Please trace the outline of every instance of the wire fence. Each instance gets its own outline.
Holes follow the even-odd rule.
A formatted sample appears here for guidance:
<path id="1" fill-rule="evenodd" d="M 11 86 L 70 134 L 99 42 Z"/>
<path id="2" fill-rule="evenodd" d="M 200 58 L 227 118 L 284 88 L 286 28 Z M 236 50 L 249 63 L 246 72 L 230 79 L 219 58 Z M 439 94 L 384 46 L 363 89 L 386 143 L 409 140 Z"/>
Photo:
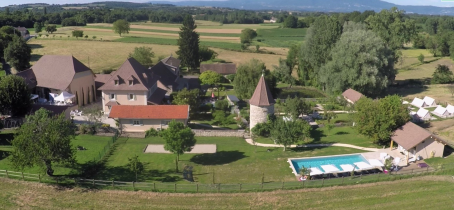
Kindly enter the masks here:
<path id="1" fill-rule="evenodd" d="M 313 180 L 286 182 L 243 183 L 234 184 L 222 183 L 207 184 L 193 183 L 182 184 L 178 183 L 146 182 L 129 182 L 110 180 L 103 180 L 61 177 L 51 177 L 38 174 L 34 174 L 4 170 L 0 170 L 0 177 L 4 177 L 12 179 L 18 179 L 26 181 L 37 181 L 43 183 L 47 183 L 65 185 L 73 185 L 90 188 L 105 189 L 138 190 L 160 192 L 193 193 L 231 193 L 236 192 L 267 191 L 285 189 L 320 188 L 325 187 L 353 185 L 368 183 L 373 183 L 385 181 L 391 181 L 411 178 L 419 176 L 432 175 L 439 175 L 454 174 L 454 164 L 446 164 L 435 167 L 418 168 L 410 170 L 403 170 L 394 172 L 390 174 L 377 173 L 375 174 L 359 174 L 352 176 L 348 175 L 340 177 L 325 178 Z"/>
<path id="2" fill-rule="evenodd" d="M 118 139 L 120 134 L 118 130 L 115 130 L 115 132 L 114 136 L 112 136 L 111 140 L 104 146 L 103 150 L 100 151 L 97 156 L 94 157 L 93 160 L 95 162 L 101 161 L 104 157 L 110 150 L 111 148 Z"/>

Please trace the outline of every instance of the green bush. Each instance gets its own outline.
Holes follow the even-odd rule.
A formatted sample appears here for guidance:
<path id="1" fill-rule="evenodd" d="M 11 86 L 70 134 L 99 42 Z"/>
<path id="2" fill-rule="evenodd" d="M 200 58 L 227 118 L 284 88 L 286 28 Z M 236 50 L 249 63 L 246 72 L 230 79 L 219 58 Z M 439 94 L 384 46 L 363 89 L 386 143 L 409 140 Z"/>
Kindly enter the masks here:
<path id="1" fill-rule="evenodd" d="M 145 136 L 146 138 L 151 137 L 155 137 L 159 135 L 159 133 L 156 129 L 152 128 L 151 128 L 145 132 Z"/>
<path id="2" fill-rule="evenodd" d="M 231 74 L 224 76 L 231 82 L 233 82 L 235 78 L 236 74 Z"/>
<path id="3" fill-rule="evenodd" d="M 79 126 L 79 130 L 80 134 L 84 134 L 88 133 L 89 128 L 88 125 L 89 124 L 82 124 Z"/>
<path id="4" fill-rule="evenodd" d="M 227 111 L 229 107 L 229 104 L 227 100 L 217 100 L 215 103 L 215 108 L 218 110 Z"/>

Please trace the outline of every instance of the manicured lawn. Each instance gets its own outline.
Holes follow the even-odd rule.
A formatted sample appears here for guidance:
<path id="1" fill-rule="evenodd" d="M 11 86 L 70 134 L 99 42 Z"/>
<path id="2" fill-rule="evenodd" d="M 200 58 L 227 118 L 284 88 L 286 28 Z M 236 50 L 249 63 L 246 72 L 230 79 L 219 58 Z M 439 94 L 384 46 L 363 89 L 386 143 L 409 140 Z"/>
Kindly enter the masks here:
<path id="1" fill-rule="evenodd" d="M 351 114 L 345 113 L 340 113 L 336 115 L 336 118 L 331 120 L 331 123 L 348 123 L 352 121 L 353 116 Z M 327 120 L 316 120 L 318 124 L 326 124 L 328 123 Z M 323 116 L 324 111 L 321 112 L 321 116 Z"/>
<path id="2" fill-rule="evenodd" d="M 77 150 L 76 155 L 76 160 L 79 166 L 94 160 L 98 160 L 99 155 L 100 153 L 108 143 L 111 139 L 111 137 L 107 137 L 84 135 L 78 135 L 72 142 L 73 146 L 82 146 L 86 148 L 86 150 Z M 0 170 L 6 170 L 19 171 L 18 169 L 14 169 L 11 164 L 9 157 L 9 152 L 12 151 L 12 147 L 8 141 L 13 139 L 13 133 L 7 133 L 3 131 L 0 134 Z M 59 165 L 54 165 L 55 175 L 65 175 L 77 173 L 77 166 L 75 167 Z M 26 168 L 23 172 L 32 173 L 44 173 L 39 167 L 34 167 L 32 168 Z"/>
<path id="3" fill-rule="evenodd" d="M 213 154 L 185 154 L 180 157 L 179 165 L 181 170 L 186 165 L 194 166 L 194 178 L 199 183 L 212 183 L 213 173 L 214 171 L 215 183 L 260 183 L 263 173 L 266 182 L 273 181 L 294 181 L 295 177 L 292 173 L 286 158 L 308 157 L 354 153 L 363 152 L 360 150 L 338 147 L 316 148 L 304 148 L 294 149 L 283 152 L 281 148 L 271 148 L 269 152 L 267 150 L 270 148 L 258 147 L 247 144 L 244 139 L 240 138 L 224 137 L 197 137 L 197 144 L 217 144 L 217 153 Z M 181 174 L 175 174 L 175 162 L 176 155 L 170 154 L 162 154 L 142 153 L 148 144 L 164 144 L 163 138 L 153 137 L 155 138 L 139 139 L 134 138 L 124 139 L 120 139 L 117 147 L 114 153 L 108 160 L 106 167 L 96 178 L 106 180 L 112 179 L 126 181 L 134 181 L 134 175 L 126 168 L 128 158 L 138 154 L 140 160 L 145 164 L 146 171 L 139 177 L 139 181 L 146 181 L 153 182 L 160 181 L 169 182 L 176 181 L 182 183 L 187 182 L 181 180 Z"/>
<path id="4" fill-rule="evenodd" d="M 326 128 L 319 128 L 312 131 L 311 136 L 312 140 L 304 142 L 299 142 L 295 144 L 321 144 L 338 143 L 351 144 L 356 146 L 365 147 L 379 148 L 378 145 L 372 143 L 368 138 L 358 134 L 356 130 L 352 127 L 334 127 L 329 133 Z M 271 138 L 259 137 L 254 140 L 259 143 L 270 144 L 274 144 L 274 142 Z"/>
<path id="5" fill-rule="evenodd" d="M 192 119 L 191 119 L 193 123 L 204 124 L 212 126 L 215 126 L 223 128 L 232 129 L 238 129 L 238 125 L 235 123 L 223 126 L 221 125 L 215 125 L 214 120 L 212 114 L 203 114 L 199 113 L 201 114 L 197 114 L 197 116 Z M 234 115 L 230 115 L 227 117 L 231 117 L 232 118 L 236 116 Z"/>
<path id="6" fill-rule="evenodd" d="M 98 209 L 102 208 L 115 209 L 239 209 L 314 209 L 318 210 L 327 209 L 397 209 L 401 210 L 430 209 L 448 210 L 453 209 L 452 197 L 454 190 L 451 176 L 429 176 L 395 181 L 339 187 L 332 187 L 316 189 L 281 190 L 271 192 L 231 193 L 208 193 L 196 194 L 145 192 L 141 191 L 127 192 L 116 190 L 88 190 L 84 188 L 57 188 L 53 186 L 27 182 L 0 179 L 0 206 L 5 209 Z"/>

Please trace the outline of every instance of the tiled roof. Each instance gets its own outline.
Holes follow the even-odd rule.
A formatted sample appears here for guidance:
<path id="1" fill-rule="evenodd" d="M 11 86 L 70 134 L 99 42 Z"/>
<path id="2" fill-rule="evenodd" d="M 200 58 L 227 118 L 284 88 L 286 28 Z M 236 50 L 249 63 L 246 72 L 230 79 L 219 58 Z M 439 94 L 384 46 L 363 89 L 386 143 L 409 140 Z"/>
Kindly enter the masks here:
<path id="1" fill-rule="evenodd" d="M 189 105 L 119 105 L 117 106 L 112 106 L 109 116 L 109 118 L 128 119 L 188 119 Z"/>
<path id="2" fill-rule="evenodd" d="M 168 57 L 161 60 L 161 62 L 162 62 L 167 65 L 177 68 L 180 66 L 181 60 L 180 60 L 176 58 L 175 59 L 172 55 Z"/>
<path id="3" fill-rule="evenodd" d="M 406 124 L 394 131 L 393 136 L 390 138 L 397 143 L 405 149 L 408 150 L 414 147 L 432 135 L 430 132 L 423 128 L 411 122 L 406 123 Z"/>
<path id="4" fill-rule="evenodd" d="M 97 90 L 143 90 L 145 91 L 152 87 L 154 83 L 152 76 L 148 72 L 146 68 L 133 58 L 128 58 L 122 65 L 120 68 L 111 74 L 111 78 L 105 82 L 106 83 Z M 131 78 L 135 78 L 133 80 L 133 85 L 129 85 L 129 81 L 127 81 Z M 119 85 L 115 85 L 115 80 L 119 81 Z"/>
<path id="5" fill-rule="evenodd" d="M 76 73 L 87 71 L 92 71 L 90 69 L 72 56 L 60 55 L 43 55 L 31 68 L 36 78 L 37 86 L 60 90 L 65 90 L 71 83 Z"/>
<path id="6" fill-rule="evenodd" d="M 354 103 L 358 101 L 358 100 L 364 95 L 352 89 L 348 89 L 342 93 L 343 96 L 348 99 Z"/>
<path id="7" fill-rule="evenodd" d="M 162 84 L 166 86 L 167 87 L 171 86 L 173 87 L 177 86 L 177 83 L 174 81 L 178 78 L 177 77 L 174 73 L 173 74 L 171 68 L 163 63 L 164 62 L 158 62 L 155 66 L 151 67 L 149 71 L 151 72 L 152 77 L 153 77 L 162 82 Z"/>
<path id="8" fill-rule="evenodd" d="M 274 100 L 269 88 L 268 87 L 266 84 L 266 82 L 263 75 L 262 75 L 256 88 L 252 97 L 249 101 L 249 102 L 251 105 L 260 106 L 271 106 L 269 105 L 275 104 L 275 100 Z"/>
<path id="9" fill-rule="evenodd" d="M 202 73 L 209 70 L 214 71 L 220 74 L 225 75 L 232 74 L 236 74 L 236 64 L 232 63 L 219 63 L 217 64 L 201 64 L 200 67 L 200 72 Z"/>
<path id="10" fill-rule="evenodd" d="M 106 106 L 112 106 L 121 105 L 116 101 L 109 101 L 109 102 L 104 105 Z"/>

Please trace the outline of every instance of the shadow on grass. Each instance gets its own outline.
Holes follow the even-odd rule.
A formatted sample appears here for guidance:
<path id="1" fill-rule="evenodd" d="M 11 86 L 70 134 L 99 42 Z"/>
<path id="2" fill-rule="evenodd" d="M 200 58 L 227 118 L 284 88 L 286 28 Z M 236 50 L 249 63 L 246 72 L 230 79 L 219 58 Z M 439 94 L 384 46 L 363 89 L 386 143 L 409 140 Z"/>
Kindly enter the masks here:
<path id="1" fill-rule="evenodd" d="M 135 181 L 135 174 L 125 166 L 107 166 L 101 171 L 97 174 L 97 179 L 107 180 L 130 181 Z M 176 182 L 181 180 L 183 178 L 179 174 L 175 173 L 175 170 L 144 170 L 142 173 L 138 174 L 137 181 L 148 181 L 171 182 Z M 146 168 L 147 164 L 144 164 Z"/>
<path id="2" fill-rule="evenodd" d="M 6 159 L 10 154 L 10 152 L 6 151 L 1 151 L 0 149 L 0 160 Z"/>
<path id="3" fill-rule="evenodd" d="M 326 136 L 323 131 L 322 131 L 318 129 L 312 129 L 311 132 L 311 138 L 313 139 L 312 143 L 318 143 L 320 142 L 322 137 L 326 137 Z"/>
<path id="4" fill-rule="evenodd" d="M 219 165 L 231 163 L 241 159 L 245 158 L 244 152 L 234 151 L 220 151 L 220 152 L 209 154 L 201 154 L 193 156 L 190 160 L 191 162 L 202 165 Z"/>
<path id="5" fill-rule="evenodd" d="M 337 132 L 336 131 L 335 135 L 342 135 L 351 134 L 349 132 L 341 131 Z"/>
<path id="6" fill-rule="evenodd" d="M 7 145 L 7 146 L 11 145 L 10 141 L 12 141 L 14 137 L 14 133 L 3 133 L 5 134 L 0 134 L 0 146 L 3 145 Z"/>

